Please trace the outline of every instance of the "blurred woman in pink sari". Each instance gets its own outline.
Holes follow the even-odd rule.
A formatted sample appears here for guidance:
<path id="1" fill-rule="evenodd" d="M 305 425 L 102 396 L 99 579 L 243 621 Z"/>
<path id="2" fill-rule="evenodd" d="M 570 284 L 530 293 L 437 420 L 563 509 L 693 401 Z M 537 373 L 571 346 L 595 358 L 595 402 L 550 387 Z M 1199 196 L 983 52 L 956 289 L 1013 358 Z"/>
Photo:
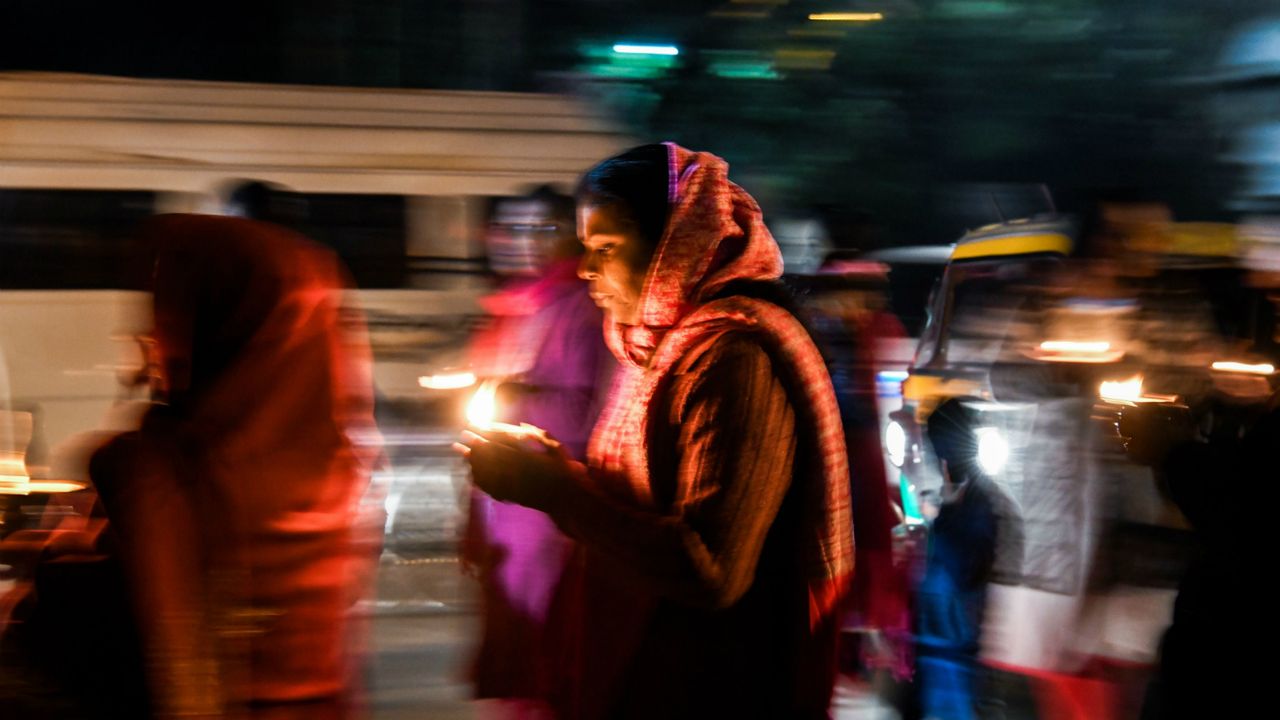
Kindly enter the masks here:
<path id="1" fill-rule="evenodd" d="M 602 318 L 576 271 L 581 248 L 576 239 L 573 200 L 543 187 L 529 196 L 500 200 L 487 237 L 490 265 L 502 280 L 498 290 L 480 301 L 488 316 L 488 323 L 473 339 L 468 353 L 472 369 L 479 377 L 505 382 L 500 420 L 541 426 L 559 439 L 572 457 L 582 459 L 614 366 L 600 331 Z M 550 717 L 546 701 L 556 662 L 548 624 L 550 608 L 573 545 L 544 512 L 500 501 L 478 491 L 472 493 L 462 557 L 481 580 L 483 628 L 473 670 L 476 697 L 484 702 L 484 717 L 522 719 Z"/>

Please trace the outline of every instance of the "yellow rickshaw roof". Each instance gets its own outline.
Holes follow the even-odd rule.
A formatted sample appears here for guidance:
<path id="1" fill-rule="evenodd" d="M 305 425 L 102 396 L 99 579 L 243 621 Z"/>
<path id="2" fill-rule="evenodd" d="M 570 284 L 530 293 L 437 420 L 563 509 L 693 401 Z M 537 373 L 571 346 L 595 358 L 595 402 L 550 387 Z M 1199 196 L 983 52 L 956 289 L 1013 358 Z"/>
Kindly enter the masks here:
<path id="1" fill-rule="evenodd" d="M 950 257 L 951 261 L 979 259 L 1018 255 L 1045 254 L 1068 255 L 1071 251 L 1073 243 L 1069 235 L 1064 232 L 1062 223 L 1021 221 L 1013 221 L 980 228 L 968 233 L 955 244 Z"/>

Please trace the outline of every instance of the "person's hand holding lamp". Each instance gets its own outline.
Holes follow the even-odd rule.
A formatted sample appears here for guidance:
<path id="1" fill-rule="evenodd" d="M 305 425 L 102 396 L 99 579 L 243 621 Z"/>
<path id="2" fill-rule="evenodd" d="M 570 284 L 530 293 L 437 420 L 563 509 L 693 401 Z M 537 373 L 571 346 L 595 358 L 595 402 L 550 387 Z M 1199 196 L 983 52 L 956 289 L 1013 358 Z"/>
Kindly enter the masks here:
<path id="1" fill-rule="evenodd" d="M 473 480 L 477 487 L 496 499 L 545 510 L 561 483 L 567 482 L 575 472 L 584 470 L 580 464 L 571 460 L 559 442 L 549 436 L 543 429 L 523 423 L 519 425 L 496 422 L 496 383 L 483 383 L 468 404 L 467 413 L 468 428 L 464 430 L 462 441 L 453 445 L 470 463 Z"/>

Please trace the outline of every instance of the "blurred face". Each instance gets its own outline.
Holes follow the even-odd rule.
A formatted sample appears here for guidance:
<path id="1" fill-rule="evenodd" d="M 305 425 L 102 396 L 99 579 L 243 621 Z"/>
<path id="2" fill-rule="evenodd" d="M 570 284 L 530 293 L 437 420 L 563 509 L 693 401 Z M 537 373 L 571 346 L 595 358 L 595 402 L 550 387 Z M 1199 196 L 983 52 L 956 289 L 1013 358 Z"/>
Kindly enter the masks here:
<path id="1" fill-rule="evenodd" d="M 644 280 L 654 249 L 647 243 L 626 211 L 617 203 L 602 205 L 580 204 L 578 222 L 579 236 L 584 248 L 584 254 L 579 264 L 578 275 L 589 282 L 591 298 L 617 322 L 624 324 L 636 324 L 639 320 L 639 303 Z"/>
<path id="2" fill-rule="evenodd" d="M 545 204 L 535 200 L 511 199 L 500 203 L 496 209 L 486 240 L 491 266 L 499 275 L 537 275 L 553 257 L 556 245 L 563 231 Z"/>

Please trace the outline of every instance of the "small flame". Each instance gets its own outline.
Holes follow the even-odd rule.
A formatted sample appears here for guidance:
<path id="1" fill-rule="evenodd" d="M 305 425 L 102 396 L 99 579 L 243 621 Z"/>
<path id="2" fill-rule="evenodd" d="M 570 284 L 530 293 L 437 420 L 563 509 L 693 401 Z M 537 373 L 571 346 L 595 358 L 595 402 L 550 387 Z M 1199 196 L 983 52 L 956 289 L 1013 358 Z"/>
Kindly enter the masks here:
<path id="1" fill-rule="evenodd" d="M 466 411 L 466 417 L 469 424 L 480 429 L 489 429 L 493 426 L 497 416 L 496 389 L 496 383 L 492 381 L 486 381 L 480 385 L 468 403 Z"/>
<path id="2" fill-rule="evenodd" d="M 877 12 L 828 12 L 826 13 L 812 13 L 807 16 L 810 21 L 823 22 L 876 22 L 884 19 L 883 13 Z"/>
<path id="3" fill-rule="evenodd" d="M 419 377 L 419 385 L 424 388 L 438 390 L 448 390 L 461 389 L 473 386 L 477 380 L 476 376 L 470 372 L 459 372 Z"/>
<path id="4" fill-rule="evenodd" d="M 1092 341 L 1072 341 L 1058 340 L 1056 341 L 1045 341 L 1040 344 L 1040 349 L 1047 352 L 1082 353 L 1107 353 L 1111 348 L 1110 342 Z"/>
<path id="5" fill-rule="evenodd" d="M 1271 363 L 1250 364 L 1238 362 L 1226 361 L 1212 362 L 1212 370 L 1221 372 L 1245 374 L 1258 375 L 1270 375 L 1275 373 L 1275 368 Z"/>
<path id="6" fill-rule="evenodd" d="M 9 463 L 0 462 L 0 495 L 54 494 L 80 491 L 87 487 L 86 483 L 68 480 L 33 479 L 24 472 L 15 472 Z"/>
<path id="7" fill-rule="evenodd" d="M 28 488 L 30 493 L 44 493 L 51 494 L 76 492 L 86 489 L 87 485 L 81 482 L 66 480 L 33 480 L 29 483 Z"/>
<path id="8" fill-rule="evenodd" d="M 24 474 L 22 475 L 0 472 L 0 494 L 11 494 L 24 495 L 29 494 L 29 489 L 30 479 Z"/>
<path id="9" fill-rule="evenodd" d="M 24 455 L 20 453 L 0 452 L 0 494 L 27 494 L 30 481 L 26 468 Z"/>
<path id="10" fill-rule="evenodd" d="M 1137 403 L 1143 399 L 1143 376 L 1138 375 L 1126 380 L 1116 381 L 1103 381 L 1099 388 L 1099 395 L 1103 400 Z"/>

